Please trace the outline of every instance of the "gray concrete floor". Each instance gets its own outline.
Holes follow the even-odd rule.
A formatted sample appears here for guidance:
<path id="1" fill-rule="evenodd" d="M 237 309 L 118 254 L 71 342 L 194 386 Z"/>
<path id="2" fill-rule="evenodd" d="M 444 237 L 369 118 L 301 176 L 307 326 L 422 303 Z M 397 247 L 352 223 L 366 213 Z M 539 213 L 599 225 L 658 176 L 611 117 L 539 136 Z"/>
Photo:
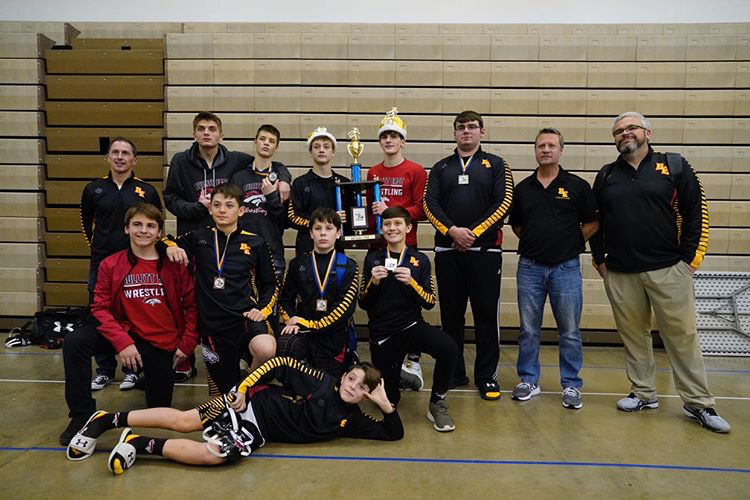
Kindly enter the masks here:
<path id="1" fill-rule="evenodd" d="M 665 354 L 657 350 L 660 409 L 633 414 L 616 411 L 615 401 L 630 390 L 623 370 L 623 354 L 620 348 L 585 348 L 583 409 L 576 411 L 561 407 L 556 347 L 542 347 L 542 395 L 522 404 L 508 397 L 515 381 L 516 346 L 502 346 L 500 380 L 503 396 L 499 402 L 484 402 L 470 386 L 449 393 L 450 412 L 458 428 L 452 433 L 438 434 L 425 417 L 429 392 L 404 393 L 399 409 L 407 432 L 404 440 L 395 443 L 341 440 L 305 445 L 269 444 L 255 455 L 234 465 L 211 468 L 188 467 L 158 459 L 141 459 L 121 477 L 112 477 L 106 466 L 107 453 L 119 435 L 112 431 L 100 439 L 99 450 L 91 459 L 76 463 L 66 460 L 57 436 L 67 424 L 61 353 L 30 347 L 0 351 L 0 385 L 5 395 L 0 416 L 0 498 L 82 498 L 107 497 L 171 499 L 208 496 L 272 498 L 330 498 L 348 496 L 359 498 L 422 498 L 440 496 L 451 498 L 679 497 L 749 498 L 750 480 L 750 358 L 705 358 L 719 413 L 734 426 L 730 435 L 715 435 L 682 416 Z M 140 391 L 120 392 L 115 384 L 97 393 L 99 408 L 113 411 L 143 407 L 143 395 Z M 174 406 L 187 410 L 206 399 L 204 368 L 198 378 L 175 389 Z M 428 388 L 433 361 L 425 355 Z M 473 346 L 467 346 L 466 359 L 473 364 Z M 163 431 L 148 431 L 161 436 L 174 435 Z M 362 346 L 364 360 L 370 357 Z"/>

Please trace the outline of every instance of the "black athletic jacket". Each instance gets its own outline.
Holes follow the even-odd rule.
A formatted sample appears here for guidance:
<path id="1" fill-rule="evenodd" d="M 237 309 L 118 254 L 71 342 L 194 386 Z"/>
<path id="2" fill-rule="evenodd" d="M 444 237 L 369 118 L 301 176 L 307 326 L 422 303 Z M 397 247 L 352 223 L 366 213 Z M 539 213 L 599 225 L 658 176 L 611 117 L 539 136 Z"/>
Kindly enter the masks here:
<path id="1" fill-rule="evenodd" d="M 208 209 L 198 202 L 201 191 L 205 189 L 209 194 L 215 186 L 230 181 L 233 174 L 239 170 L 252 164 L 253 157 L 245 153 L 229 150 L 221 144 L 217 145 L 219 149 L 211 169 L 199 154 L 199 147 L 196 141 L 188 150 L 175 154 L 171 161 L 168 176 L 163 194 L 166 208 L 177 217 L 177 234 L 181 235 L 198 228 L 213 225 L 213 221 L 208 213 Z"/>
<path id="2" fill-rule="evenodd" d="M 96 180 L 86 185 L 82 193 L 81 201 L 80 214 L 82 229 L 91 251 L 91 265 L 94 266 L 110 255 L 130 247 L 130 241 L 124 230 L 125 225 L 124 220 L 126 211 L 136 203 L 149 203 L 154 205 L 160 210 L 164 209 L 158 193 L 154 187 L 132 174 L 123 184 L 121 189 L 114 182 L 110 172 L 107 176 Z"/>
<path id="3" fill-rule="evenodd" d="M 425 214 L 436 229 L 435 240 L 435 247 L 451 247 L 453 240 L 447 233 L 452 226 L 466 227 L 472 230 L 476 237 L 473 247 L 485 249 L 502 247 L 502 221 L 510 211 L 513 194 L 513 179 L 511 170 L 502 158 L 484 151 L 480 148 L 474 155 L 466 172 L 470 182 L 466 185 L 458 185 L 458 179 L 461 174 L 461 161 L 457 148 L 454 154 L 439 161 L 432 168 L 429 174 L 423 202 Z"/>
<path id="4" fill-rule="evenodd" d="M 299 325 L 302 331 L 309 330 L 309 335 L 317 345 L 333 358 L 339 355 L 346 343 L 348 322 L 355 310 L 359 283 L 357 265 L 355 261 L 347 257 L 342 285 L 340 287 L 337 280 L 336 263 L 331 267 L 324 297 L 327 301 L 327 311 L 323 312 L 316 311 L 316 303 L 320 296 L 316 279 L 312 266 L 311 252 L 294 258 L 289 265 L 279 299 L 279 311 L 284 321 L 294 316 L 300 317 Z M 316 262 L 321 280 L 323 280 L 333 252 L 326 255 L 316 254 Z"/>
<path id="5" fill-rule="evenodd" d="M 383 420 L 377 420 L 363 413 L 357 404 L 346 404 L 339 395 L 339 381 L 321 371 L 309 367 L 292 358 L 276 357 L 266 362 L 247 377 L 237 388 L 240 393 L 250 392 L 250 402 L 261 433 L 266 440 L 275 442 L 306 443 L 338 437 L 384 440 L 400 440 L 404 434 L 403 426 L 397 411 L 383 415 Z M 262 385 L 262 381 L 271 382 L 274 378 L 284 385 Z"/>
<path id="6" fill-rule="evenodd" d="M 176 239 L 176 244 L 185 250 L 191 260 L 196 277 L 197 299 L 199 316 L 198 327 L 202 336 L 221 336 L 223 331 L 231 328 L 244 321 L 242 314 L 254 308 L 261 310 L 266 316 L 270 315 L 278 298 L 278 288 L 267 243 L 257 235 L 238 229 L 228 237 L 216 228 L 205 228 L 195 230 Z M 218 239 L 220 258 L 229 240 L 221 275 L 225 280 L 225 289 L 214 289 L 214 280 L 218 275 L 215 245 L 215 235 Z M 175 245 L 174 241 L 168 241 L 166 245 Z"/>
<path id="7" fill-rule="evenodd" d="M 384 339 L 405 329 L 417 322 L 423 321 L 421 309 L 432 309 L 436 301 L 429 260 L 427 256 L 407 246 L 403 261 L 400 266 L 409 268 L 412 276 L 409 285 L 405 285 L 397 280 L 392 272 L 377 285 L 373 284 L 371 276 L 372 268 L 376 266 L 385 265 L 386 249 L 371 250 L 365 259 L 359 303 L 361 308 L 368 311 L 370 339 L 375 340 Z M 391 254 L 391 258 L 399 258 L 398 254 Z"/>
<path id="8" fill-rule="evenodd" d="M 284 268 L 283 230 L 286 225 L 287 216 L 286 209 L 282 204 L 277 190 L 265 197 L 261 190 L 263 178 L 268 176 L 269 171 L 256 171 L 251 161 L 249 166 L 244 167 L 232 176 L 231 182 L 240 187 L 243 192 L 243 203 L 245 207 L 245 214 L 239 219 L 239 224 L 242 229 L 257 234 L 265 239 L 269 245 L 274 261 L 274 265 L 278 268 Z M 291 177 L 287 169 L 282 163 L 272 162 L 271 171 L 276 172 L 279 179 L 291 183 Z"/>
<path id="9" fill-rule="evenodd" d="M 313 211 L 320 207 L 327 207 L 336 210 L 336 200 L 335 191 L 336 181 L 349 183 L 349 179 L 334 172 L 331 177 L 325 178 L 318 175 L 311 170 L 305 174 L 295 179 L 291 191 L 291 201 L 288 206 L 288 219 L 290 226 L 298 230 L 295 247 L 297 256 L 312 251 L 313 245 L 309 233 L 309 219 Z"/>
<path id="10" fill-rule="evenodd" d="M 669 172 L 665 154 L 656 152 L 649 146 L 649 152 L 636 170 L 620 155 L 614 163 L 602 167 L 595 180 L 593 190 L 599 209 L 600 217 L 600 228 L 591 241 L 593 259 L 596 264 L 606 262 L 608 268 L 620 272 L 643 272 L 669 267 L 682 260 L 694 267 L 699 267 L 707 251 L 709 226 L 707 202 L 698 178 L 689 163 L 683 157 L 680 175 Z"/>

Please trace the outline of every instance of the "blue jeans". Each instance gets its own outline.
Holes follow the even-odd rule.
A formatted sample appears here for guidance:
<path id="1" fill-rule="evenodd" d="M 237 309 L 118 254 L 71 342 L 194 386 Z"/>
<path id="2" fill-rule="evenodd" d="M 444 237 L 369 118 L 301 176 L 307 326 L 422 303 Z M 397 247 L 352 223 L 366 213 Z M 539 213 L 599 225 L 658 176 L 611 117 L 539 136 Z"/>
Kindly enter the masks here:
<path id="1" fill-rule="evenodd" d="M 582 279 L 579 259 L 578 257 L 550 266 L 520 256 L 517 271 L 517 299 L 520 317 L 519 354 L 517 362 L 517 371 L 521 381 L 527 383 L 538 384 L 540 375 L 539 355 L 540 341 L 540 330 L 543 321 L 544 305 L 548 294 L 559 335 L 559 360 L 561 384 L 563 388 L 569 387 L 582 388 L 582 380 L 578 375 L 583 363 L 583 357 L 579 326 L 582 307 Z"/>

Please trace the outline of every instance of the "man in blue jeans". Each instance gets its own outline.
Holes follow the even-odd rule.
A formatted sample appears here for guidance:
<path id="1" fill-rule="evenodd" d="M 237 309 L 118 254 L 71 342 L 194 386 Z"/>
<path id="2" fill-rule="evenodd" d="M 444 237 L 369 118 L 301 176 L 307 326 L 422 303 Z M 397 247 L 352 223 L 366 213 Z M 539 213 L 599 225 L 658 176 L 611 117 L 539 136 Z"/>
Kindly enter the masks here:
<path id="1" fill-rule="evenodd" d="M 552 128 L 543 128 L 537 135 L 534 148 L 538 169 L 516 186 L 514 201 L 509 221 L 515 234 L 519 237 L 519 261 L 517 273 L 517 299 L 520 317 L 519 350 L 517 370 L 521 382 L 512 391 L 512 399 L 525 401 L 541 393 L 539 385 L 540 368 L 539 363 L 540 329 L 543 321 L 544 305 L 548 295 L 559 333 L 559 358 L 562 393 L 562 403 L 565 408 L 578 409 L 582 407 L 580 371 L 583 361 L 579 324 L 582 307 L 582 282 L 579 256 L 584 250 L 584 244 L 598 229 L 597 210 L 590 185 L 583 179 L 564 170 L 559 164 L 564 145 L 562 133 Z"/>

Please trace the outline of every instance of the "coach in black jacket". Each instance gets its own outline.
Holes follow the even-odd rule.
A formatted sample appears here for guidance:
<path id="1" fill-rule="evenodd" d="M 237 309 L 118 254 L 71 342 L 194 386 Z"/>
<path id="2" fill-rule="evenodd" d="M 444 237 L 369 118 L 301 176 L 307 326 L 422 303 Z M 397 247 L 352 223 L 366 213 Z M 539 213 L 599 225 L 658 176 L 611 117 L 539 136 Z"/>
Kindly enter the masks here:
<path id="1" fill-rule="evenodd" d="M 621 154 L 614 163 L 603 166 L 595 180 L 593 190 L 600 212 L 600 230 L 591 240 L 594 264 L 603 278 L 618 330 L 625 346 L 627 375 L 631 383 L 631 393 L 617 402 L 618 409 L 631 412 L 658 407 L 655 382 L 655 365 L 650 334 L 652 305 L 657 323 L 672 369 L 676 390 L 684 402 L 683 413 L 714 432 L 729 432 L 731 426 L 714 411 L 714 398 L 709 389 L 695 322 L 695 311 L 692 275 L 700 265 L 707 250 L 709 231 L 707 202 L 698 178 L 689 163 L 678 154 L 654 152 L 649 143 L 652 133 L 651 123 L 640 113 L 626 112 L 616 118 L 612 130 L 616 147 Z"/>

